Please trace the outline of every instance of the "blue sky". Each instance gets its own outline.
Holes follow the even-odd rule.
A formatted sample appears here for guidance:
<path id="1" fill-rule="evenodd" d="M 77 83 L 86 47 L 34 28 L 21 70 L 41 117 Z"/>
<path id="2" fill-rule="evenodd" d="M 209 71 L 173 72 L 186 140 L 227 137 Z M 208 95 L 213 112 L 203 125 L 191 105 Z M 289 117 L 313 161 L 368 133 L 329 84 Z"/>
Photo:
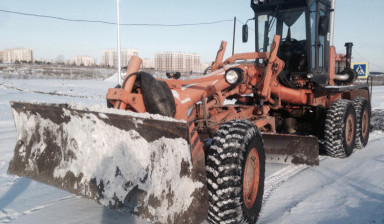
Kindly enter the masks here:
<path id="1" fill-rule="evenodd" d="M 89 55 L 100 59 L 102 50 L 108 48 L 116 48 L 116 27 L 112 25 L 81 23 L 77 23 L 16 15 L 8 14 L 0 12 L 0 49 L 18 47 L 24 47 L 34 49 L 35 58 L 55 59 L 59 55 L 64 55 L 68 59 L 75 55 Z M 152 58 L 156 52 L 171 51 L 193 52 L 202 55 L 202 61 L 213 61 L 221 40 L 228 40 L 227 57 L 231 50 L 233 22 L 226 22 L 221 24 L 189 27 L 121 27 L 122 47 L 140 49 L 143 58 Z M 341 53 L 345 52 L 344 42 L 354 42 L 354 61 L 371 61 L 371 71 L 384 71 L 384 0 L 336 0 L 335 44 L 337 51 Z M 121 23 L 187 23 L 211 21 L 230 19 L 235 16 L 243 22 L 252 17 L 253 13 L 248 0 L 197 0 L 193 1 L 173 0 L 152 1 L 146 0 L 134 1 L 120 0 L 121 16 Z M 32 0 L 1 0 L 0 9 L 55 16 L 76 19 L 100 20 L 116 22 L 116 0 Z M 236 44 L 236 52 L 246 52 L 254 49 L 252 36 L 247 44 L 242 44 L 239 23 Z M 250 37 L 254 33 L 250 31 Z"/>

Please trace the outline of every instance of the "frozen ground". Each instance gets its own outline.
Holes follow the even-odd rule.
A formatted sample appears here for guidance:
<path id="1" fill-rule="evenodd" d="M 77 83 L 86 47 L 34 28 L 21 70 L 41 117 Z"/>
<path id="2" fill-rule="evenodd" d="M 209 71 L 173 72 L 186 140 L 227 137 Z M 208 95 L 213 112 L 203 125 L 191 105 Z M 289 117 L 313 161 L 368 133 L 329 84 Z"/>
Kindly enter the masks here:
<path id="1" fill-rule="evenodd" d="M 372 135 L 367 147 L 354 153 L 350 158 L 343 160 L 322 157 L 320 166 L 315 167 L 268 164 L 266 169 L 267 173 L 264 204 L 258 223 L 367 223 L 384 224 L 384 133 L 376 130 Z M 123 211 L 110 210 L 88 200 L 26 178 L 21 178 L 7 174 L 8 162 L 12 158 L 16 137 L 9 101 L 13 100 L 47 102 L 75 102 L 89 105 L 105 103 L 105 94 L 108 88 L 115 84 L 110 82 L 77 80 L 78 81 L 56 80 L 36 80 L 0 79 L 0 223 L 104 223 L 148 223 Z M 374 87 L 373 104 L 373 109 L 384 109 L 384 87 Z"/>

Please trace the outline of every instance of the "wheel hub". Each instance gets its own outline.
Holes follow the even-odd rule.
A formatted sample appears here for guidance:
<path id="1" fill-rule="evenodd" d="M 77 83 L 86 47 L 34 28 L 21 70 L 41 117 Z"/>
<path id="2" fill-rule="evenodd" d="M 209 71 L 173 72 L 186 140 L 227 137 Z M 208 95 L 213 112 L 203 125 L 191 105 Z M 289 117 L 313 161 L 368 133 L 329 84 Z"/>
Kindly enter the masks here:
<path id="1" fill-rule="evenodd" d="M 347 145 L 352 145 L 355 132 L 354 130 L 355 126 L 353 116 L 351 113 L 347 118 L 345 130 L 345 137 Z"/>
<path id="2" fill-rule="evenodd" d="M 368 128 L 369 124 L 368 123 L 369 119 L 368 118 L 369 116 L 367 111 L 365 110 L 363 115 L 362 118 L 362 130 L 361 130 L 363 138 L 364 137 L 366 137 L 368 132 Z"/>
<path id="3" fill-rule="evenodd" d="M 243 200 L 245 205 L 248 209 L 252 208 L 255 202 L 257 196 L 259 184 L 260 172 L 260 162 L 258 152 L 256 148 L 252 148 L 249 153 L 246 160 L 245 167 L 243 182 Z"/>

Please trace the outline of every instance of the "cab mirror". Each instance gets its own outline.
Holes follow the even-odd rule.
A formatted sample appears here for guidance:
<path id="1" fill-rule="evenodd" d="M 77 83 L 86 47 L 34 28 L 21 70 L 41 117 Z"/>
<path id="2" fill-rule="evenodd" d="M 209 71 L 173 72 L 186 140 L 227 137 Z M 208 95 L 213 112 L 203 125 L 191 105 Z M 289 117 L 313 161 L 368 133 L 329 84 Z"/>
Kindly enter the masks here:
<path id="1" fill-rule="evenodd" d="M 242 28 L 242 39 L 243 43 L 249 42 L 248 41 L 248 25 L 246 24 L 244 24 Z"/>
<path id="2" fill-rule="evenodd" d="M 329 28 L 329 18 L 326 16 L 320 16 L 319 20 L 319 24 L 318 29 L 319 36 L 323 36 L 327 35 Z"/>

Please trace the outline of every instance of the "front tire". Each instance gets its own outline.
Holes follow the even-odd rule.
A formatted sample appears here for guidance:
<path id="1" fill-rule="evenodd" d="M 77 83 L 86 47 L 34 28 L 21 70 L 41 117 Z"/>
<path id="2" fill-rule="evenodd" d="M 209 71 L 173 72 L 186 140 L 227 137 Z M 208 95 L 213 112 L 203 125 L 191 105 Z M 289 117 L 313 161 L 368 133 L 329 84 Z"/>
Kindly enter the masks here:
<path id="1" fill-rule="evenodd" d="M 211 223 L 256 223 L 261 209 L 264 189 L 265 167 L 265 157 L 262 137 L 257 127 L 249 121 L 241 120 L 234 120 L 221 125 L 215 136 L 211 147 L 207 153 L 207 183 L 209 195 L 209 202 L 208 221 Z"/>
<path id="2" fill-rule="evenodd" d="M 344 158 L 349 157 L 352 153 L 355 146 L 356 134 L 356 115 L 354 106 L 351 101 L 342 99 L 343 100 L 337 100 L 333 102 L 327 112 L 325 124 L 324 137 L 325 143 L 324 147 L 327 155 L 338 158 Z"/>

